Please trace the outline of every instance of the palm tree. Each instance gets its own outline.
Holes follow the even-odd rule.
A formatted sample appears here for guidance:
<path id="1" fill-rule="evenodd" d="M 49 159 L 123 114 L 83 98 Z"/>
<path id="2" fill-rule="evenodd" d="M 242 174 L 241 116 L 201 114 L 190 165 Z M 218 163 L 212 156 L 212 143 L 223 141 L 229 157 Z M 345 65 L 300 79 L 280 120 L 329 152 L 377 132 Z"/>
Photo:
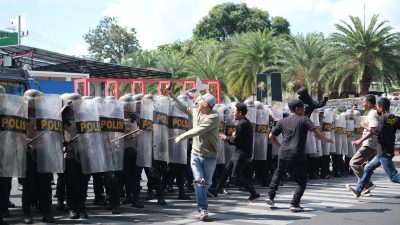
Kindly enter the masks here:
<path id="1" fill-rule="evenodd" d="M 156 67 L 158 70 L 168 72 L 172 74 L 172 76 L 180 78 L 185 76 L 187 75 L 186 68 L 186 60 L 181 52 L 173 51 L 166 51 L 164 52 L 162 51 L 158 53 L 158 60 L 156 64 Z"/>
<path id="2" fill-rule="evenodd" d="M 296 35 L 287 40 L 283 40 L 280 46 L 284 46 L 280 50 L 280 56 L 282 64 L 282 68 L 285 75 L 286 86 L 288 91 L 295 91 L 301 86 L 306 86 L 313 92 L 322 92 L 322 86 L 319 81 L 321 78 L 321 71 L 324 65 L 322 58 L 325 52 L 326 42 L 323 33 L 310 33 L 305 36 L 301 34 Z"/>
<path id="3" fill-rule="evenodd" d="M 399 77 L 400 73 L 399 66 L 400 56 L 395 54 L 395 50 L 400 48 L 397 41 L 399 34 L 391 32 L 392 28 L 385 25 L 388 21 L 378 22 L 378 15 L 373 15 L 368 26 L 358 17 L 349 16 L 352 23 L 352 25 L 341 20 L 342 24 L 334 24 L 338 32 L 331 34 L 331 46 L 326 56 L 329 61 L 326 71 L 332 72 L 331 83 L 335 83 L 339 85 L 340 90 L 353 81 L 359 89 L 359 93 L 363 95 L 367 94 L 372 81 L 394 80 Z"/>
<path id="4" fill-rule="evenodd" d="M 277 61 L 277 50 L 274 39 L 271 33 L 267 31 L 252 32 L 237 34 L 230 40 L 228 53 L 226 58 L 227 72 L 228 94 L 232 96 L 236 96 L 242 100 L 251 95 L 255 94 L 257 89 L 256 78 L 256 74 L 274 69 Z"/>
<path id="5" fill-rule="evenodd" d="M 224 52 L 222 48 L 222 43 L 215 40 L 210 39 L 198 44 L 194 50 L 192 56 L 188 58 L 187 66 L 188 78 L 194 78 L 198 77 L 201 79 L 212 79 L 217 80 L 223 77 L 225 73 L 224 62 Z"/>
<path id="6" fill-rule="evenodd" d="M 133 67 L 147 69 L 155 69 L 157 64 L 158 58 L 157 52 L 155 51 L 150 51 L 144 50 L 146 51 L 137 51 L 127 54 L 124 58 L 122 62 L 123 65 L 131 66 Z"/>

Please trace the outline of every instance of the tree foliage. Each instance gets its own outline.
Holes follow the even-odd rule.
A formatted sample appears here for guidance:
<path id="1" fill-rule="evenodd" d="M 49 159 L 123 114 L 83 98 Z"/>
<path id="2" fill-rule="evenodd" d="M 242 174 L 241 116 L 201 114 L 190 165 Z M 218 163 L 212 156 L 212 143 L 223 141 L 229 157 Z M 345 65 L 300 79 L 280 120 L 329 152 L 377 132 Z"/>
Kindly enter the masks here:
<path id="1" fill-rule="evenodd" d="M 319 81 L 324 78 L 321 71 L 324 66 L 323 58 L 326 47 L 326 41 L 322 33 L 310 33 L 305 36 L 301 34 L 293 36 L 288 40 L 283 40 L 280 45 L 281 47 L 279 52 L 282 64 L 282 69 L 286 79 L 287 87 L 292 87 L 290 91 L 295 91 L 301 86 L 307 86 L 311 91 L 315 92 L 322 91 L 323 87 Z"/>
<path id="2" fill-rule="evenodd" d="M 329 64 L 325 70 L 334 73 L 331 82 L 339 85 L 341 91 L 346 84 L 354 82 L 359 89 L 359 93 L 363 95 L 367 94 L 372 81 L 378 81 L 393 80 L 399 77 L 400 72 L 399 68 L 400 60 L 400 56 L 394 52 L 399 48 L 397 40 L 400 34 L 391 32 L 392 28 L 386 25 L 387 21 L 378 22 L 378 15 L 373 15 L 368 25 L 362 22 L 359 17 L 350 16 L 351 24 L 341 21 L 341 24 L 334 24 L 338 32 L 331 34 L 331 43 L 330 50 L 327 55 Z"/>
<path id="3" fill-rule="evenodd" d="M 223 3 L 213 7 L 206 17 L 202 18 L 193 31 L 193 35 L 194 39 L 215 39 L 220 41 L 224 41 L 230 37 L 235 33 L 242 33 L 242 32 L 270 30 L 271 28 L 271 23 L 268 12 L 257 8 L 248 8 L 246 4 Z"/>
<path id="4" fill-rule="evenodd" d="M 278 16 L 272 18 L 272 31 L 274 36 L 282 35 L 286 35 L 289 36 L 290 34 L 290 25 L 289 21 L 282 17 Z"/>
<path id="5" fill-rule="evenodd" d="M 242 100 L 251 95 L 255 95 L 257 86 L 256 83 L 256 74 L 276 69 L 277 59 L 277 47 L 272 33 L 264 30 L 262 33 L 261 31 L 244 33 L 235 35 L 230 42 L 230 48 L 226 57 L 227 79 L 229 89 L 228 90 L 229 95 L 237 97 Z"/>
<path id="6" fill-rule="evenodd" d="M 113 63 L 121 63 L 123 57 L 127 54 L 136 50 L 140 49 L 139 43 L 136 37 L 136 32 L 135 28 L 130 28 L 122 27 L 118 25 L 118 20 L 113 17 L 104 17 L 99 23 L 99 25 L 94 29 L 89 29 L 89 32 L 82 36 L 89 45 L 89 49 L 90 54 L 93 54 L 96 59 L 101 60 L 105 60 L 109 59 Z"/>

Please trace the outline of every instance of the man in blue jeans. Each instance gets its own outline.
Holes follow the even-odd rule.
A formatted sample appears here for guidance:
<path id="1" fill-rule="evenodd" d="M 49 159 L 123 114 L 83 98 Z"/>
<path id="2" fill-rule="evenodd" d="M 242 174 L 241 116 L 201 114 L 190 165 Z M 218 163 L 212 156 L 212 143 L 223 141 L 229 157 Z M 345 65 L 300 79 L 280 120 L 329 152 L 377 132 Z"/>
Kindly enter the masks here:
<path id="1" fill-rule="evenodd" d="M 381 165 L 388 176 L 392 182 L 396 183 L 400 183 L 400 176 L 393 163 L 392 158 L 394 157 L 394 153 L 395 135 L 397 130 L 400 129 L 400 118 L 394 115 L 389 113 L 390 105 L 390 100 L 383 97 L 378 99 L 377 104 L 377 111 L 379 115 L 378 126 L 375 128 L 370 128 L 366 123 L 361 123 L 361 127 L 367 130 L 372 134 L 378 136 L 378 141 L 381 146 L 381 149 L 378 148 L 377 155 L 366 165 L 364 169 L 364 173 L 362 177 L 355 188 L 350 186 L 346 186 L 353 194 L 356 198 L 360 197 L 361 193 L 365 186 L 369 182 L 374 170 Z"/>
<path id="2" fill-rule="evenodd" d="M 193 183 L 196 195 L 197 204 L 200 212 L 200 219 L 204 221 L 208 218 L 208 210 L 207 189 L 212 185 L 212 178 L 216 165 L 216 161 L 218 148 L 219 122 L 219 114 L 212 109 L 216 102 L 215 97 L 208 93 L 203 95 L 198 103 L 197 108 L 187 107 L 180 102 L 171 92 L 170 95 L 174 100 L 181 111 L 192 117 L 193 123 L 193 128 L 175 138 L 175 142 L 178 143 L 184 139 L 193 138 L 191 157 L 191 168 L 193 173 L 194 181 Z"/>

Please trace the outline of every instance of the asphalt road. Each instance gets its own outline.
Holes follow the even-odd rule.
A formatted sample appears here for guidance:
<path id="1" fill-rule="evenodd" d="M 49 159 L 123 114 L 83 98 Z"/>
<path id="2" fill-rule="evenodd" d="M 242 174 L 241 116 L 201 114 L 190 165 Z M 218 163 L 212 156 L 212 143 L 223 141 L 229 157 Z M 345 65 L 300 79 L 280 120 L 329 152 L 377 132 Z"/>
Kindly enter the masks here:
<path id="1" fill-rule="evenodd" d="M 214 224 L 271 224 L 275 225 L 294 224 L 298 225 L 315 224 L 323 224 L 327 225 L 344 224 L 398 225 L 400 212 L 400 194 L 399 189 L 400 185 L 391 183 L 382 170 L 378 169 L 372 178 L 376 186 L 371 197 L 362 197 L 358 200 L 343 186 L 347 183 L 354 183 L 356 180 L 354 176 L 343 177 L 326 180 L 313 180 L 309 182 L 301 203 L 306 212 L 293 213 L 288 210 L 294 187 L 294 182 L 286 182 L 278 191 L 276 199 L 277 209 L 272 210 L 267 207 L 264 201 L 267 189 L 256 186 L 257 190 L 263 196 L 251 203 L 247 203 L 248 193 L 235 188 L 229 189 L 230 195 L 224 194 L 215 199 L 209 199 L 210 209 L 210 219 L 205 223 Z M 92 204 L 93 198 L 93 189 L 90 185 L 88 196 L 88 208 L 90 219 L 70 220 L 64 212 L 55 210 L 53 205 L 52 211 L 57 220 L 57 224 L 190 224 L 204 224 L 199 218 L 199 214 L 196 210 L 196 206 L 193 193 L 191 194 L 192 200 L 177 200 L 177 193 L 167 193 L 166 198 L 168 206 L 158 206 L 156 200 L 146 201 L 144 210 L 133 208 L 128 205 L 122 205 L 122 214 L 113 216 L 109 210 Z M 11 217 L 5 220 L 12 224 L 22 224 L 21 199 L 21 191 L 17 191 L 17 182 L 14 178 L 11 199 L 18 207 L 10 209 Z M 34 214 L 34 220 L 40 224 L 41 215 Z M 146 181 L 144 180 L 141 185 L 146 189 Z M 145 189 L 142 193 L 144 197 Z"/>

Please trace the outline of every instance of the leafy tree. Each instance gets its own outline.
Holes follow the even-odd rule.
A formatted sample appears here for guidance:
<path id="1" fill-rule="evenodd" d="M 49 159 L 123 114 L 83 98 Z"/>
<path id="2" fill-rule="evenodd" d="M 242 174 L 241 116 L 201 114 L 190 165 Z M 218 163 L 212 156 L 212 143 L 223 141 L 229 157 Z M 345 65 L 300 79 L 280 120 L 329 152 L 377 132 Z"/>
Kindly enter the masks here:
<path id="1" fill-rule="evenodd" d="M 272 31 L 274 36 L 281 35 L 290 35 L 290 23 L 285 18 L 278 16 L 272 18 Z"/>
<path id="2" fill-rule="evenodd" d="M 228 94 L 239 98 L 242 100 L 251 95 L 255 95 L 257 86 L 256 83 L 256 74 L 267 71 L 270 71 L 277 68 L 276 66 L 277 60 L 277 47 L 271 32 L 265 31 L 258 31 L 256 32 L 249 32 L 235 35 L 230 42 L 230 49 L 226 57 L 227 72 Z"/>
<path id="3" fill-rule="evenodd" d="M 190 78 L 194 78 L 198 77 L 202 79 L 216 79 L 216 80 L 220 79 L 224 76 L 225 72 L 224 61 L 224 52 L 221 43 L 210 39 L 211 40 L 202 41 L 201 43 L 197 43 L 197 47 L 193 51 L 193 55 L 188 58 L 187 67 L 187 71 Z"/>
<path id="4" fill-rule="evenodd" d="M 399 77 L 400 56 L 394 52 L 400 47 L 397 39 L 399 34 L 391 32 L 392 28 L 385 25 L 388 21 L 378 22 L 378 15 L 373 15 L 369 25 L 364 24 L 359 17 L 350 16 L 351 24 L 341 21 L 341 24 L 335 24 L 337 32 L 332 34 L 331 39 L 331 48 L 327 55 L 330 65 L 326 68 L 333 73 L 332 82 L 338 83 L 340 90 L 352 80 L 357 84 L 361 95 L 367 94 L 372 81 L 383 81 L 387 79 L 394 80 Z"/>
<path id="5" fill-rule="evenodd" d="M 287 40 L 283 40 L 281 44 L 280 55 L 285 80 L 288 85 L 292 89 L 287 91 L 295 91 L 301 86 L 306 86 L 314 92 L 322 91 L 322 86 L 319 81 L 322 79 L 321 72 L 324 66 L 323 58 L 326 47 L 326 41 L 322 33 L 310 33 L 305 36 L 301 34 L 296 35 Z"/>
<path id="6" fill-rule="evenodd" d="M 159 53 L 158 59 L 156 65 L 158 70 L 168 72 L 172 74 L 172 76 L 180 78 L 185 76 L 187 75 L 186 68 L 186 61 L 182 53 L 174 51 L 168 52 L 159 52 L 158 55 Z"/>
<path id="7" fill-rule="evenodd" d="M 257 8 L 248 8 L 246 4 L 223 3 L 213 7 L 206 17 L 202 18 L 193 31 L 193 35 L 194 39 L 215 39 L 223 42 L 235 33 L 238 33 L 261 30 L 271 30 L 271 23 L 268 12 Z"/>
<path id="8" fill-rule="evenodd" d="M 145 50 L 146 51 L 135 51 L 124 56 L 124 58 L 122 62 L 122 64 L 133 67 L 147 69 L 155 69 L 157 66 L 158 56 L 157 52 L 153 50 L 149 51 Z"/>
<path id="9" fill-rule="evenodd" d="M 82 36 L 89 45 L 89 52 L 94 55 L 96 59 L 101 60 L 109 59 L 113 63 L 121 63 L 122 59 L 126 54 L 140 49 L 139 43 L 136 37 L 136 32 L 135 28 L 124 28 L 118 25 L 118 20 L 113 17 L 104 17 L 100 22 L 98 26 L 94 29 L 89 29 L 89 33 Z"/>

